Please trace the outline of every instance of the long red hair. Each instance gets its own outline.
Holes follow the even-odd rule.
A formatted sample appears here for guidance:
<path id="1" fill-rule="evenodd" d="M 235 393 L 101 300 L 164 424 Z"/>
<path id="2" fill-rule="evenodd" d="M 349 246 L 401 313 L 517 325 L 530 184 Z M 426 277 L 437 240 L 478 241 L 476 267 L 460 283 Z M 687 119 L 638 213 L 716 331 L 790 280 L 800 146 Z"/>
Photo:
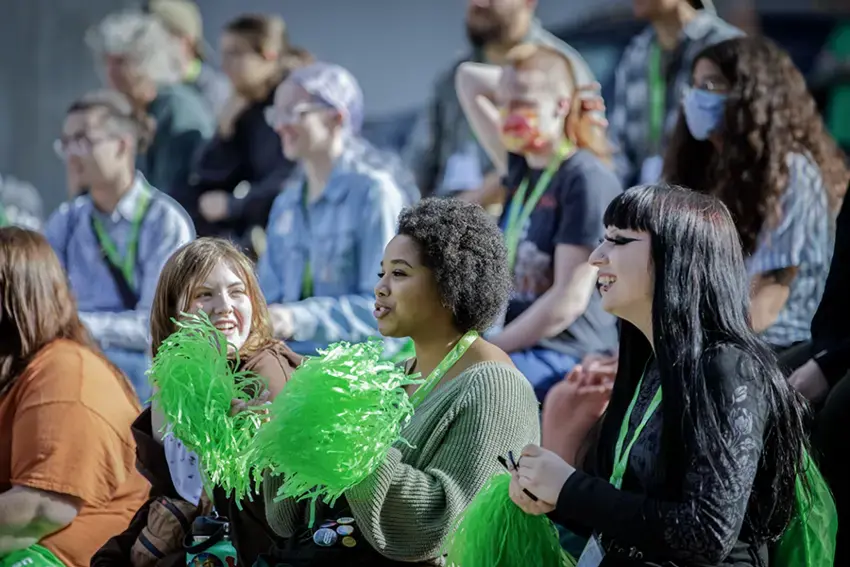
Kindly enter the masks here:
<path id="1" fill-rule="evenodd" d="M 66 277 L 58 258 L 46 239 L 38 233 L 15 227 L 0 228 L 0 338 L 0 395 L 5 394 L 25 368 L 42 349 L 57 339 L 67 339 L 89 349 L 102 358 L 114 372 L 130 400 L 139 408 L 136 393 L 121 371 L 104 357 L 79 318 L 76 303 L 69 288 Z"/>

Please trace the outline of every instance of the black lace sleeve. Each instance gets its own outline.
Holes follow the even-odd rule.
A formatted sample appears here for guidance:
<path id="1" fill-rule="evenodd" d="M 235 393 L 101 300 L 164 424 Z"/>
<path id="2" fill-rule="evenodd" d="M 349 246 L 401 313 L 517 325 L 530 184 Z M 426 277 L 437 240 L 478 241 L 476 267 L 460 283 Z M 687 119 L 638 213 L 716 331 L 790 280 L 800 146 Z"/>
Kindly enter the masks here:
<path id="1" fill-rule="evenodd" d="M 673 560 L 683 560 L 716 564 L 726 557 L 738 539 L 747 510 L 751 492 L 759 462 L 768 413 L 765 398 L 758 383 L 740 365 L 740 351 L 727 349 L 718 353 L 708 364 L 709 379 L 714 379 L 723 385 L 724 399 L 729 410 L 722 424 L 722 438 L 728 440 L 729 453 L 725 457 L 715 460 L 716 468 L 703 456 L 697 455 L 689 464 L 684 480 L 681 498 L 676 501 L 661 501 L 645 494 L 618 490 L 604 480 L 577 470 L 566 482 L 560 494 L 554 520 L 566 523 L 580 522 L 625 549 L 635 548 L 648 557 Z M 725 454 L 719 447 L 712 452 L 717 455 Z"/>

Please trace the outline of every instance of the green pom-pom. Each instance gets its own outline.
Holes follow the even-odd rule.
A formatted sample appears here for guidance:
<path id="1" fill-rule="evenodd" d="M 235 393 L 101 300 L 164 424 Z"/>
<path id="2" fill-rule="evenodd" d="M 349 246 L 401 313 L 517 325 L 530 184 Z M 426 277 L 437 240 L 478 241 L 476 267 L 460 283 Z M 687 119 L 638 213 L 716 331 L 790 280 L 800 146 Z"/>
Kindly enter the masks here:
<path id="1" fill-rule="evenodd" d="M 178 330 L 167 338 L 160 347 L 149 371 L 149 375 L 157 391 L 151 399 L 163 413 L 174 436 L 198 456 L 208 490 L 213 486 L 218 486 L 238 501 L 256 491 L 261 478 L 261 471 L 254 469 L 245 452 L 261 424 L 261 416 L 249 409 L 231 417 L 231 404 L 233 400 L 249 401 L 265 388 L 264 381 L 252 373 L 234 371 L 239 365 L 239 360 L 228 359 L 228 344 L 223 334 L 212 325 L 205 313 L 185 315 L 179 320 L 174 320 Z"/>
<path id="2" fill-rule="evenodd" d="M 507 474 L 497 474 L 488 481 L 457 520 L 454 531 L 446 543 L 447 558 L 446 567 L 525 567 L 531 565 L 551 567 L 575 567 L 575 560 L 561 549 L 556 526 L 545 516 L 528 515 L 510 500 L 509 491 L 511 476 Z"/>
<path id="3" fill-rule="evenodd" d="M 305 360 L 295 371 L 270 408 L 270 419 L 255 437 L 251 454 L 258 466 L 285 477 L 276 498 L 321 499 L 331 505 L 348 489 L 358 484 L 383 462 L 390 447 L 399 440 L 401 431 L 413 414 L 413 408 L 402 386 L 418 382 L 405 375 L 404 370 L 391 362 L 382 359 L 382 344 L 376 340 L 359 344 L 338 343 L 318 352 L 321 356 Z"/>

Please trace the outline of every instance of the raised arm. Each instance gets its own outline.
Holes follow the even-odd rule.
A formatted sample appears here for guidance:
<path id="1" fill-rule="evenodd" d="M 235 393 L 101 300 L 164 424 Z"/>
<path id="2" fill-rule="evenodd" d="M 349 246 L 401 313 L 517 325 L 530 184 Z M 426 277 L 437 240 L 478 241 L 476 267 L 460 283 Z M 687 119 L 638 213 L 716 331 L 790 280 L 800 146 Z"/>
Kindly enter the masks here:
<path id="1" fill-rule="evenodd" d="M 500 176 L 506 174 L 508 153 L 501 141 L 499 112 L 494 102 L 495 94 L 502 72 L 500 67 L 477 63 L 465 62 L 458 67 L 455 77 L 456 88 L 459 101 L 466 117 L 479 143 L 487 153 Z"/>

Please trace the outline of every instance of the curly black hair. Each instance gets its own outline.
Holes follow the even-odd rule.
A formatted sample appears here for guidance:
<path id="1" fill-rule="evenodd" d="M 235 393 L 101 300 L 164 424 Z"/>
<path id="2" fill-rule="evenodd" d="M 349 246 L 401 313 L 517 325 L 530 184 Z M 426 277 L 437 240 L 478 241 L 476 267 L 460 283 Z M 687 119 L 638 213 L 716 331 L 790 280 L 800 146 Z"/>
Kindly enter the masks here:
<path id="1" fill-rule="evenodd" d="M 766 38 L 743 37 L 724 41 L 705 49 L 694 58 L 694 65 L 703 58 L 713 62 L 731 85 L 723 123 L 723 147 L 719 153 L 709 141 L 698 141 L 689 133 L 684 116 L 680 117 L 667 150 L 664 171 L 665 181 L 715 195 L 723 201 L 733 214 L 745 253 L 752 254 L 764 225 L 772 226 L 779 221 L 780 200 L 789 182 L 788 154 L 795 153 L 807 155 L 819 168 L 827 193 L 830 209 L 835 212 L 846 189 L 848 174 L 841 152 L 827 131 L 803 77 L 786 52 Z"/>
<path id="2" fill-rule="evenodd" d="M 403 210 L 399 218 L 398 234 L 410 237 L 419 245 L 424 265 L 433 271 L 444 307 L 452 311 L 456 327 L 462 332 L 474 329 L 480 331 L 486 330 L 500 313 L 507 301 L 511 287 L 511 277 L 507 266 L 506 249 L 501 231 L 493 219 L 480 206 L 455 199 L 427 198 Z"/>

